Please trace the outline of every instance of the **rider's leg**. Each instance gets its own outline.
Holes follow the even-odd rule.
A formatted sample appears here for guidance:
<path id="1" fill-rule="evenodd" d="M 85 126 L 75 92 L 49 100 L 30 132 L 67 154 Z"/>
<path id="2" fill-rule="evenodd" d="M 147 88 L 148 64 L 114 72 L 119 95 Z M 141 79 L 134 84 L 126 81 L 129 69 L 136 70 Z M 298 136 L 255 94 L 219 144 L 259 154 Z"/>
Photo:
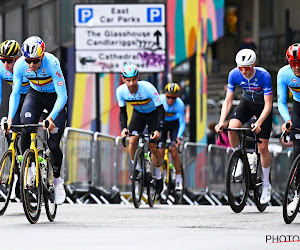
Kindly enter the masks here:
<path id="1" fill-rule="evenodd" d="M 268 139 L 263 139 L 261 138 L 262 143 L 258 143 L 258 149 L 260 153 L 261 157 L 261 163 L 263 175 L 263 186 L 270 186 L 269 178 L 270 168 L 271 158 L 270 153 L 268 149 Z"/>
<path id="2" fill-rule="evenodd" d="M 176 168 L 176 173 L 177 175 L 181 175 L 181 163 L 178 152 L 177 148 L 175 146 L 171 146 L 171 152 L 172 158 L 174 162 L 175 170 Z"/>
<path id="3" fill-rule="evenodd" d="M 238 147 L 240 143 L 239 140 L 239 138 L 237 132 L 233 131 L 228 131 L 228 135 L 229 139 L 231 145 L 234 149 Z M 242 124 L 240 120 L 236 119 L 231 119 L 229 123 L 229 128 L 238 128 L 242 127 Z"/>

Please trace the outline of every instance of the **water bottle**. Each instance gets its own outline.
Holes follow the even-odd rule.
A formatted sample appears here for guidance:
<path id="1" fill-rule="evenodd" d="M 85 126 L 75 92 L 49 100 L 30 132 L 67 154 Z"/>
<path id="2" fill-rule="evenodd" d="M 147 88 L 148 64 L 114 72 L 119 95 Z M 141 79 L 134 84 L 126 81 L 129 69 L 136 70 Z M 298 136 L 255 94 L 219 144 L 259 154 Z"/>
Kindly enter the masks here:
<path id="1" fill-rule="evenodd" d="M 144 154 L 145 160 L 146 171 L 148 174 L 151 170 L 151 163 L 149 155 L 146 153 Z"/>
<path id="2" fill-rule="evenodd" d="M 40 167 L 41 175 L 43 179 L 47 178 L 47 161 L 43 158 L 40 156 L 38 156 L 39 164 L 40 162 Z"/>
<path id="3" fill-rule="evenodd" d="M 251 174 L 255 174 L 257 169 L 257 155 L 254 151 L 252 154 L 248 153 L 247 154 L 248 159 L 251 172 Z"/>

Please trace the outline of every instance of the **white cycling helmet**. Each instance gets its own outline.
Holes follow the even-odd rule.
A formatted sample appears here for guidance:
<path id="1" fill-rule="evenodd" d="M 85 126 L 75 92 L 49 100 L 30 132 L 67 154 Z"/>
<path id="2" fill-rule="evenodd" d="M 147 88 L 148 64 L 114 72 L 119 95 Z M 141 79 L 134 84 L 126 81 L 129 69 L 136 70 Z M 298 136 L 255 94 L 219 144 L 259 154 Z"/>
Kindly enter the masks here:
<path id="1" fill-rule="evenodd" d="M 241 49 L 236 55 L 236 61 L 237 65 L 242 66 L 249 66 L 253 65 L 256 61 L 256 55 L 254 51 L 250 49 Z"/>

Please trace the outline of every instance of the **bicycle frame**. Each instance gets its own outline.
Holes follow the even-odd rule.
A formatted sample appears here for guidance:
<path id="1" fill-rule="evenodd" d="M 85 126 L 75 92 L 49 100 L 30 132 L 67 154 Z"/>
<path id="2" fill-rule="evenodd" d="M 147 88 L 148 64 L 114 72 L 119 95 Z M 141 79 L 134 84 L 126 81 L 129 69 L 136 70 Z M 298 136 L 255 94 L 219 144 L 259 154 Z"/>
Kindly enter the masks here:
<path id="1" fill-rule="evenodd" d="M 14 165 L 15 165 L 16 154 L 16 150 L 15 145 L 16 139 L 19 133 L 20 132 L 13 132 L 12 135 L 12 137 L 10 145 L 8 149 L 12 151 L 12 161 L 11 166 L 9 179 L 8 184 L 10 185 L 12 177 Z M 3 173 L 0 173 L 0 177 L 2 174 Z M 4 163 L 5 164 L 6 160 Z"/>

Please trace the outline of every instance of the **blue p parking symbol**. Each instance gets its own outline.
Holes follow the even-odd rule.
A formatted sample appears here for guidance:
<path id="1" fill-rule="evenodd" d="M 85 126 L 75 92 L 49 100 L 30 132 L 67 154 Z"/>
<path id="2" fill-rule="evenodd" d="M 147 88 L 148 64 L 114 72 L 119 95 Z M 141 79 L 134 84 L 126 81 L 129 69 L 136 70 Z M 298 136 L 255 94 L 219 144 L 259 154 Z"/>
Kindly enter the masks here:
<path id="1" fill-rule="evenodd" d="M 147 22 L 157 23 L 158 22 L 162 22 L 162 9 L 160 8 L 147 8 Z"/>
<path id="2" fill-rule="evenodd" d="M 78 22 L 81 23 L 87 23 L 93 16 L 93 9 L 91 8 L 79 8 L 78 11 L 78 20 L 79 18 Z"/>

